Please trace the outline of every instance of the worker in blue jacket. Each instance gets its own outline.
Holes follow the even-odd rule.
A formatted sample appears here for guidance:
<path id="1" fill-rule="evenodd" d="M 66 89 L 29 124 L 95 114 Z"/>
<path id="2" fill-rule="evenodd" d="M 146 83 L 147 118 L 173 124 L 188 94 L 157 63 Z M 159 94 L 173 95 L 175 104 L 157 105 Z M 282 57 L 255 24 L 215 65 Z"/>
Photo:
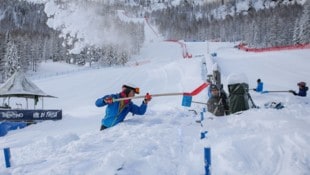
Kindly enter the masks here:
<path id="1" fill-rule="evenodd" d="M 261 79 L 257 79 L 257 87 L 253 90 L 257 92 L 262 92 L 263 90 L 263 81 L 262 83 Z"/>
<path id="2" fill-rule="evenodd" d="M 141 105 L 139 106 L 135 105 L 130 99 L 119 101 L 113 101 L 113 99 L 123 98 L 130 97 L 134 97 L 135 94 L 139 94 L 139 88 L 137 88 L 131 85 L 123 85 L 122 90 L 123 91 L 117 94 L 107 95 L 101 98 L 97 99 L 95 103 L 97 107 L 102 107 L 107 105 L 106 112 L 106 113 L 103 119 L 102 119 L 100 131 L 105 129 L 116 125 L 124 120 L 129 112 L 131 112 L 134 116 L 134 114 L 141 115 L 145 114 L 147 107 L 148 102 L 150 101 L 152 97 L 147 93 Z"/>

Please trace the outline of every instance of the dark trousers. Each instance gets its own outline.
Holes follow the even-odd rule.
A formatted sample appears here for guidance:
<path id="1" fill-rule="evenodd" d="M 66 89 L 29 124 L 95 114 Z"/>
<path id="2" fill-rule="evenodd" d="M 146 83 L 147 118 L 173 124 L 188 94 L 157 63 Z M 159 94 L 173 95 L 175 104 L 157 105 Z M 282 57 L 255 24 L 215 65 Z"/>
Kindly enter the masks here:
<path id="1" fill-rule="evenodd" d="M 101 125 L 100 131 L 105 130 L 103 129 L 109 128 L 103 125 Z"/>

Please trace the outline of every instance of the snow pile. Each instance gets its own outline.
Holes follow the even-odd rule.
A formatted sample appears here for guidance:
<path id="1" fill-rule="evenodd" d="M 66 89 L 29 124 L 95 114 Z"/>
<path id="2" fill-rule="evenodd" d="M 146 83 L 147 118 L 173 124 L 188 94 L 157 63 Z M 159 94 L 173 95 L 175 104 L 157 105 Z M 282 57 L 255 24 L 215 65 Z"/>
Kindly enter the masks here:
<path id="1" fill-rule="evenodd" d="M 248 84 L 248 79 L 244 73 L 239 73 L 241 74 L 235 73 L 231 74 L 230 74 L 227 79 L 227 84 L 231 85 L 232 84 L 244 83 Z"/>

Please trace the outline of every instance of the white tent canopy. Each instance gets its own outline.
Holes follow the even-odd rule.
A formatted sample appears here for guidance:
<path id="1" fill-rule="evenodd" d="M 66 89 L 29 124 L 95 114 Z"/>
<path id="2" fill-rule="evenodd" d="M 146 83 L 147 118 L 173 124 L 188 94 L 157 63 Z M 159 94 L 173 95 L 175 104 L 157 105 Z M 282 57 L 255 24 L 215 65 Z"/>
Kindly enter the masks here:
<path id="1" fill-rule="evenodd" d="M 10 77 L 0 88 L 0 97 L 17 97 L 32 98 L 45 97 L 49 97 L 56 98 L 56 97 L 49 95 L 44 92 L 32 82 L 25 77 L 25 74 L 19 71 L 18 71 Z"/>

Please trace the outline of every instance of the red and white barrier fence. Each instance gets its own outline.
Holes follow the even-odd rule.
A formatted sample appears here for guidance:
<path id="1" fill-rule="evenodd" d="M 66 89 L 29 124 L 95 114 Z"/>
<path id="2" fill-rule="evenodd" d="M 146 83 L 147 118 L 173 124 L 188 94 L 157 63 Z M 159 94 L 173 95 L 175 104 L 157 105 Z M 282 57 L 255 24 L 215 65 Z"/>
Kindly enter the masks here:
<path id="1" fill-rule="evenodd" d="M 310 49 L 310 44 L 299 44 L 287 46 L 280 46 L 265 48 L 252 48 L 248 47 L 244 44 L 241 44 L 237 46 L 240 50 L 243 50 L 249 52 L 258 52 L 275 51 L 287 50 L 304 49 Z"/>

